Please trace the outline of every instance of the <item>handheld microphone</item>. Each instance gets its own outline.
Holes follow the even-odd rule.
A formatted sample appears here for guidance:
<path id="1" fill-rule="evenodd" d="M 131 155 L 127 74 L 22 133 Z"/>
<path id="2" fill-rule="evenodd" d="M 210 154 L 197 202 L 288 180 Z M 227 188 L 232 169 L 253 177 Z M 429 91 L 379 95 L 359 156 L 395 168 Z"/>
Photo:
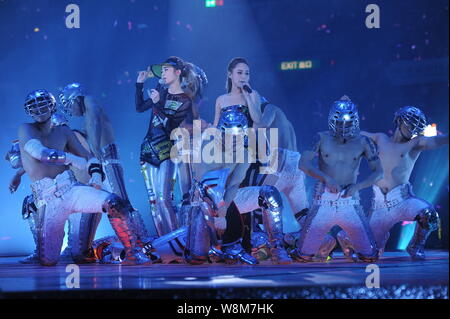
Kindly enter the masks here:
<path id="1" fill-rule="evenodd" d="M 156 86 L 155 90 L 160 91 L 165 88 L 165 81 L 163 79 L 159 79 L 158 82 L 157 86 Z"/>
<path id="2" fill-rule="evenodd" d="M 250 93 L 252 93 L 252 89 L 247 85 L 245 85 L 247 84 L 243 85 L 243 89 L 247 92 Z"/>
<path id="3" fill-rule="evenodd" d="M 153 89 L 159 92 L 161 95 L 166 87 L 165 84 L 165 83 L 163 79 L 159 79 L 157 84 L 155 88 Z M 151 90 L 147 90 L 148 95 L 150 98 L 151 94 Z"/>

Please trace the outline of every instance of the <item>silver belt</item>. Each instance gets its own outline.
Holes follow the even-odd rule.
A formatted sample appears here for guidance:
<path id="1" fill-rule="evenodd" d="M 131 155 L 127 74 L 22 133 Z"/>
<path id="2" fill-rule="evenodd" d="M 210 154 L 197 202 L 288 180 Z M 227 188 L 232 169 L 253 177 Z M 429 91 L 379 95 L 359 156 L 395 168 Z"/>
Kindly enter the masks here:
<path id="1" fill-rule="evenodd" d="M 402 198 L 401 200 L 397 199 L 381 201 L 373 201 L 373 208 L 376 209 L 388 208 L 389 209 L 393 208 L 402 202 L 404 199 Z"/>
<path id="2" fill-rule="evenodd" d="M 332 207 L 345 206 L 350 206 L 359 205 L 361 201 L 352 199 L 345 200 L 341 199 L 337 200 L 323 200 L 319 199 L 321 200 L 314 200 L 313 203 L 315 205 L 324 205 Z"/>
<path id="3" fill-rule="evenodd" d="M 73 185 L 76 181 L 72 173 L 72 172 L 67 171 L 62 174 L 67 174 L 67 177 L 61 178 L 56 178 L 52 180 L 46 181 L 38 181 L 32 184 L 31 185 L 33 196 L 36 202 L 36 206 L 39 208 L 57 198 L 61 197 L 71 189 Z"/>

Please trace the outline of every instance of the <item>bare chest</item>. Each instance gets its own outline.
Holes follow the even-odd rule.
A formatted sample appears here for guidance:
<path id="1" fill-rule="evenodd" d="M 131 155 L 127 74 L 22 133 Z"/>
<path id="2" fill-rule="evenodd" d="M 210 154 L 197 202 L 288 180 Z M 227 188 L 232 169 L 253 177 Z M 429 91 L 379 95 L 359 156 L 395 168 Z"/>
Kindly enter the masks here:
<path id="1" fill-rule="evenodd" d="M 44 146 L 50 148 L 60 150 L 64 150 L 66 146 L 67 142 L 67 138 L 63 132 L 60 128 L 55 128 L 48 134 L 37 133 L 38 137 L 38 138 Z"/>
<path id="2" fill-rule="evenodd" d="M 410 155 L 411 147 L 409 144 L 404 144 L 394 143 L 390 141 L 386 140 L 378 144 L 379 156 L 384 167 L 385 166 L 397 166 L 406 164 L 415 161 Z"/>
<path id="3" fill-rule="evenodd" d="M 397 172 L 410 171 L 414 165 L 417 158 L 418 157 L 411 153 L 411 145 L 407 143 L 403 144 L 398 143 L 394 143 L 388 140 L 379 143 L 378 146 L 379 151 L 379 155 L 383 168 L 386 173 L 393 172 L 391 173 Z"/>
<path id="4" fill-rule="evenodd" d="M 359 163 L 360 159 L 363 154 L 364 150 L 359 142 L 355 141 L 351 141 L 342 144 L 338 143 L 328 140 L 326 140 L 321 146 L 320 152 L 321 156 L 321 160 L 325 163 L 329 165 L 335 165 L 341 163 L 353 164 L 357 165 Z"/>

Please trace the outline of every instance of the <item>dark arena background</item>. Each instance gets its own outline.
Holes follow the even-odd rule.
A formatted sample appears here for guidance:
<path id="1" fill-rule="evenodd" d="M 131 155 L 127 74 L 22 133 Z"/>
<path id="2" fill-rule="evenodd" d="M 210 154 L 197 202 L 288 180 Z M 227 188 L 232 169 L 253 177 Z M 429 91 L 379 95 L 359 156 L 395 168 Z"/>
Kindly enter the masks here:
<path id="1" fill-rule="evenodd" d="M 201 118 L 213 122 L 216 98 L 225 92 L 226 66 L 233 57 L 245 57 L 249 63 L 252 87 L 284 111 L 294 126 L 300 153 L 311 146 L 314 134 L 328 129 L 327 120 L 330 104 L 346 94 L 359 106 L 360 126 L 365 131 L 394 133 L 393 114 L 400 106 L 411 105 L 419 106 L 426 113 L 429 124 L 436 124 L 438 133 L 448 134 L 448 90 L 448 0 L 180 0 L 0 0 L 0 107 L 1 111 L 0 152 L 6 154 L 17 135 L 19 124 L 30 121 L 24 110 L 24 99 L 29 92 L 42 88 L 55 94 L 69 82 L 80 82 L 98 99 L 112 121 L 124 168 L 126 185 L 132 204 L 142 213 L 147 228 L 155 234 L 146 192 L 139 164 L 140 145 L 148 127 L 149 113 L 136 113 L 134 103 L 135 84 L 138 72 L 173 55 L 200 66 L 205 72 L 209 81 L 200 110 Z M 427 260 L 413 262 L 404 250 L 414 231 L 414 222 L 403 222 L 394 227 L 384 255 L 375 265 L 379 268 L 380 286 L 372 288 L 366 283 L 371 272 L 367 264 L 348 262 L 338 250 L 327 263 L 276 265 L 268 263 L 254 266 L 209 264 L 194 266 L 179 264 L 126 267 L 111 265 L 80 265 L 80 287 L 70 288 L 67 284 L 67 264 L 61 263 L 54 267 L 18 264 L 18 260 L 34 251 L 34 242 L 27 223 L 21 216 L 22 199 L 30 193 L 30 180 L 25 175 L 17 192 L 11 194 L 7 188 L 14 172 L 6 160 L 0 162 L 0 298 L 165 298 L 178 300 L 244 298 L 270 299 L 331 298 L 357 299 L 362 298 L 448 298 L 448 209 L 449 205 L 448 146 L 421 153 L 410 180 L 417 196 L 434 204 L 441 217 L 441 230 L 433 232 L 427 243 Z M 76 3 L 80 14 L 80 28 L 67 28 L 66 6 Z M 379 28 L 369 28 L 365 21 L 372 11 L 366 9 L 371 3 L 379 7 Z M 299 227 L 290 210 L 285 208 L 283 220 L 285 232 L 297 231 Z M 112 229 L 104 215 L 95 238 L 113 235 Z M 365 211 L 370 207 L 371 189 L 367 188 L 360 193 Z M 74 117 L 69 123 L 72 128 L 81 127 L 82 121 Z M 307 193 L 311 194 L 314 181 L 308 177 L 306 181 Z M 148 79 L 145 88 L 156 87 L 156 79 Z M 368 175 L 368 166 L 363 162 L 360 175 Z M 181 196 L 176 186 L 175 201 L 179 202 Z"/>

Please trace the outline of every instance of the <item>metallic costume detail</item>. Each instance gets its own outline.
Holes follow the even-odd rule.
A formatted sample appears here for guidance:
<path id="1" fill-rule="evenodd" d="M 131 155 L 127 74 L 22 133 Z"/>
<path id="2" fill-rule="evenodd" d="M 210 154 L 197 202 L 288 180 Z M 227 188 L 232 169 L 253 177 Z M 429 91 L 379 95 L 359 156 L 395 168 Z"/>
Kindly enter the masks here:
<path id="1" fill-rule="evenodd" d="M 424 245 L 426 240 L 430 233 L 436 229 L 439 217 L 431 204 L 424 200 L 418 198 L 414 195 L 411 184 L 407 183 L 396 186 L 385 195 L 379 187 L 374 185 L 372 188 L 374 193 L 370 218 L 370 226 L 374 234 L 380 253 L 384 250 L 389 234 L 390 229 L 399 221 L 417 221 L 415 233 L 408 246 L 407 250 L 414 259 L 420 259 L 424 258 Z M 424 226 L 428 222 L 418 222 L 423 219 L 428 220 L 428 214 L 431 222 L 430 227 Z"/>
<path id="2" fill-rule="evenodd" d="M 227 264 L 232 264 L 240 262 L 251 265 L 259 264 L 257 259 L 246 252 L 242 245 L 241 240 L 224 245 L 222 245 L 221 249 L 222 253 L 222 257 Z"/>
<path id="3" fill-rule="evenodd" d="M 415 196 L 412 189 L 412 185 L 408 183 L 402 184 L 397 186 L 390 191 L 385 195 L 378 186 L 374 185 L 373 187 L 374 196 L 372 199 L 372 207 L 371 207 L 373 211 L 380 209 L 386 209 L 390 210 L 395 208 L 402 202 L 407 199 Z"/>
<path id="4" fill-rule="evenodd" d="M 250 126 L 249 120 L 249 116 L 244 112 L 248 112 L 248 107 L 241 105 L 234 105 L 222 108 L 218 125 L 218 129 L 223 131 L 226 133 L 236 135 L 243 135 L 244 139 L 244 146 L 247 147 L 248 145 L 248 129 Z"/>
<path id="5" fill-rule="evenodd" d="M 183 261 L 183 256 L 186 246 L 187 239 L 188 233 L 188 227 L 184 226 L 176 230 L 157 238 L 153 240 L 146 246 L 146 250 L 154 254 L 158 255 L 163 263 L 172 263 L 174 262 L 179 263 Z"/>
<path id="6" fill-rule="evenodd" d="M 255 218 L 253 218 L 253 227 L 251 235 L 252 256 L 260 260 L 265 260 L 270 259 L 269 237 L 265 231 L 261 229 Z"/>
<path id="7" fill-rule="evenodd" d="M 107 177 L 107 180 L 112 192 L 125 200 L 129 200 L 125 185 L 123 168 L 121 164 L 117 145 L 115 143 L 111 143 L 102 147 L 101 152 L 101 159 L 103 166 L 103 170 Z M 141 246 L 147 242 L 150 236 L 146 228 L 145 224 L 139 211 L 133 209 L 129 216 L 130 221 L 133 226 L 133 229 L 137 237 L 138 243 Z"/>
<path id="8" fill-rule="evenodd" d="M 32 214 L 37 212 L 37 208 L 35 204 L 34 203 L 33 195 L 29 195 L 24 198 L 22 208 L 22 218 L 25 219 L 29 219 Z"/>
<path id="9" fill-rule="evenodd" d="M 116 234 L 124 246 L 125 252 L 125 258 L 121 264 L 146 264 L 151 262 L 143 252 L 141 248 L 137 244 L 136 238 L 129 218 L 132 208 L 129 201 L 122 199 L 115 194 L 111 194 L 105 201 L 102 208 L 104 211 L 108 213 L 108 217 L 113 228 Z"/>
<path id="10" fill-rule="evenodd" d="M 40 141 L 36 139 L 30 139 L 24 146 L 24 150 L 32 156 L 40 161 L 48 164 L 59 165 L 66 165 L 66 153 L 60 150 L 48 148 L 42 145 Z"/>
<path id="11" fill-rule="evenodd" d="M 97 228 L 101 220 L 102 214 L 98 213 L 94 214 L 88 214 L 80 213 L 78 214 L 71 214 L 69 217 L 69 222 L 68 245 L 70 255 L 75 263 L 92 263 L 96 261 L 91 250 L 91 246 L 94 239 Z"/>
<path id="12" fill-rule="evenodd" d="M 97 213 L 103 209 L 108 212 L 110 222 L 117 235 L 125 247 L 126 257 L 123 264 L 129 264 L 146 263 L 151 261 L 136 246 L 136 241 L 130 229 L 128 220 L 129 204 L 114 195 L 76 182 L 74 175 L 71 171 L 65 171 L 54 178 L 44 178 L 31 184 L 36 205 L 38 208 L 39 222 L 38 229 L 38 254 L 41 264 L 46 265 L 53 265 L 57 263 L 61 248 L 64 235 L 64 225 L 69 215 L 77 212 L 90 213 Z"/>
<path id="13" fill-rule="evenodd" d="M 223 199 L 225 191 L 224 187 L 229 173 L 229 169 L 218 170 L 210 171 L 203 175 L 201 183 L 193 180 L 190 197 L 191 207 L 188 223 L 189 227 L 185 259 L 189 263 L 194 264 L 198 264 L 206 262 L 211 245 L 216 246 L 219 244 L 217 239 L 214 219 L 217 215 L 217 209 L 225 204 Z"/>
<path id="14" fill-rule="evenodd" d="M 259 264 L 259 261 L 253 256 L 247 253 L 243 247 L 241 241 L 239 241 L 234 243 L 225 245 L 222 246 L 222 257 L 225 263 L 229 264 L 242 263 L 246 264 L 253 265 Z"/>
<path id="15" fill-rule="evenodd" d="M 340 226 L 348 235 L 357 253 L 361 253 L 361 256 L 369 258 L 378 254 L 373 236 L 366 217 L 359 202 L 358 193 L 352 198 L 343 200 L 339 197 L 343 194 L 331 193 L 323 183 L 316 183 L 313 206 L 308 214 L 302 228 L 301 235 L 297 243 L 296 255 L 299 259 L 307 261 L 311 258 L 307 256 L 312 256 L 317 253 L 324 238 L 330 229 L 336 225 Z"/>
<path id="16" fill-rule="evenodd" d="M 27 96 L 24 104 L 25 108 L 25 113 L 31 116 L 35 115 L 36 116 L 40 116 L 55 113 L 57 104 L 56 100 L 52 94 L 46 90 L 41 89 L 30 92 Z"/>
<path id="17" fill-rule="evenodd" d="M 107 236 L 109 237 L 104 237 L 96 240 L 92 242 L 92 249 L 95 257 L 100 263 L 105 264 L 111 264 L 109 263 L 117 264 L 121 262 L 125 257 L 125 251 L 123 246 L 119 240 L 116 236 Z"/>
<path id="18" fill-rule="evenodd" d="M 178 229 L 178 223 L 176 217 L 176 213 L 172 203 L 171 192 L 172 178 L 174 174 L 175 165 L 172 161 L 168 160 L 161 163 L 158 168 L 147 163 L 141 164 L 141 171 L 143 174 L 149 198 L 153 222 L 157 231 L 158 236 L 161 236 L 177 229 Z"/>
<path id="19" fill-rule="evenodd" d="M 93 157 L 87 162 L 86 166 L 88 170 L 88 174 L 92 177 L 94 173 L 97 173 L 101 175 L 102 183 L 105 179 L 105 174 L 103 170 L 103 166 L 102 165 L 97 158 Z"/>
<path id="20" fill-rule="evenodd" d="M 215 234 L 215 229 L 210 229 L 207 224 L 204 212 L 200 206 L 193 206 L 189 217 L 188 228 L 189 226 L 185 255 L 185 259 L 188 263 L 193 264 L 201 264 L 207 261 L 208 256 L 208 252 L 211 246 L 211 235 L 214 231 Z"/>
<path id="21" fill-rule="evenodd" d="M 230 168 L 223 169 L 210 171 L 204 174 L 200 183 L 197 187 L 202 197 L 208 197 L 212 201 L 214 206 L 213 209 L 216 210 L 225 205 L 224 199 L 226 182 L 229 174 Z"/>
<path id="22" fill-rule="evenodd" d="M 340 231 L 337 235 L 337 239 L 345 257 L 350 260 L 354 262 L 358 262 L 358 256 L 355 252 L 352 244 L 345 231 Z"/>
<path id="23" fill-rule="evenodd" d="M 242 130 L 246 132 L 249 127 L 248 118 L 244 112 L 246 107 L 242 105 L 234 105 L 226 107 L 221 109 L 221 113 L 220 118 L 218 124 L 218 129 L 225 131 L 227 129 L 232 129 L 237 131 Z"/>
<path id="24" fill-rule="evenodd" d="M 141 165 L 141 172 L 143 176 L 149 202 L 150 210 L 153 221 L 157 230 L 159 236 L 161 232 L 162 234 L 162 230 L 160 231 L 157 226 L 155 222 L 156 219 L 158 214 L 157 211 L 157 207 L 156 196 L 153 189 L 151 182 L 150 175 L 150 168 L 148 163 L 145 163 Z"/>
<path id="25" fill-rule="evenodd" d="M 22 167 L 22 164 L 20 150 L 19 141 L 17 140 L 12 142 L 11 148 L 7 153 L 5 157 L 7 161 L 9 161 L 13 169 L 17 169 Z"/>
<path id="26" fill-rule="evenodd" d="M 355 136 L 359 131 L 359 119 L 358 112 L 357 108 L 355 104 L 349 100 L 338 100 L 333 103 L 330 109 L 328 119 L 329 129 L 333 132 L 334 136 L 344 139 L 348 139 Z"/>
<path id="27" fill-rule="evenodd" d="M 281 195 L 277 189 L 272 186 L 266 185 L 261 187 L 258 199 L 260 206 L 262 209 L 262 213 L 264 228 L 268 235 L 272 262 L 280 264 L 286 264 L 292 261 L 283 247 L 283 233 L 282 214 L 283 204 Z"/>
<path id="28" fill-rule="evenodd" d="M 109 217 L 114 218 L 119 218 L 123 216 L 123 212 L 126 212 L 126 218 L 131 210 L 131 206 L 129 202 L 130 201 L 124 200 L 117 195 L 115 194 L 110 194 L 106 200 L 104 202 L 102 208 L 103 212 L 107 212 Z"/>
<path id="29" fill-rule="evenodd" d="M 26 217 L 28 223 L 32 234 L 35 245 L 35 249 L 33 253 L 25 258 L 19 261 L 20 263 L 27 264 L 35 264 L 39 263 L 38 252 L 37 254 L 38 238 L 38 231 L 39 219 L 39 215 L 35 206 L 30 204 L 34 203 L 33 202 L 33 196 L 29 194 L 24 200 L 24 205 L 22 206 L 27 206 L 28 213 L 28 217 Z M 34 210 L 31 211 L 29 207 L 34 206 Z"/>
<path id="30" fill-rule="evenodd" d="M 412 137 L 422 135 L 425 128 L 427 124 L 426 117 L 422 111 L 418 108 L 413 106 L 406 106 L 401 108 L 395 113 L 394 118 L 394 122 L 397 126 L 397 122 L 399 118 L 403 122 L 410 133 Z"/>
<path id="31" fill-rule="evenodd" d="M 68 124 L 68 120 L 67 119 L 64 115 L 65 114 L 57 113 L 53 113 L 51 117 L 51 125 L 54 127 L 66 125 Z"/>
<path id="32" fill-rule="evenodd" d="M 84 88 L 78 83 L 72 83 L 68 85 L 60 92 L 59 97 L 59 99 L 63 107 L 63 112 L 69 116 L 72 116 L 72 105 L 75 99 L 80 96 L 85 96 Z"/>
<path id="33" fill-rule="evenodd" d="M 417 215 L 416 220 L 417 220 L 415 230 L 413 237 L 408 245 L 407 251 L 413 259 L 421 260 L 425 260 L 425 254 L 424 250 L 426 241 L 428 237 L 431 233 L 439 228 L 440 224 L 440 220 L 439 216 L 437 212 L 434 208 L 430 207 L 423 210 Z"/>

